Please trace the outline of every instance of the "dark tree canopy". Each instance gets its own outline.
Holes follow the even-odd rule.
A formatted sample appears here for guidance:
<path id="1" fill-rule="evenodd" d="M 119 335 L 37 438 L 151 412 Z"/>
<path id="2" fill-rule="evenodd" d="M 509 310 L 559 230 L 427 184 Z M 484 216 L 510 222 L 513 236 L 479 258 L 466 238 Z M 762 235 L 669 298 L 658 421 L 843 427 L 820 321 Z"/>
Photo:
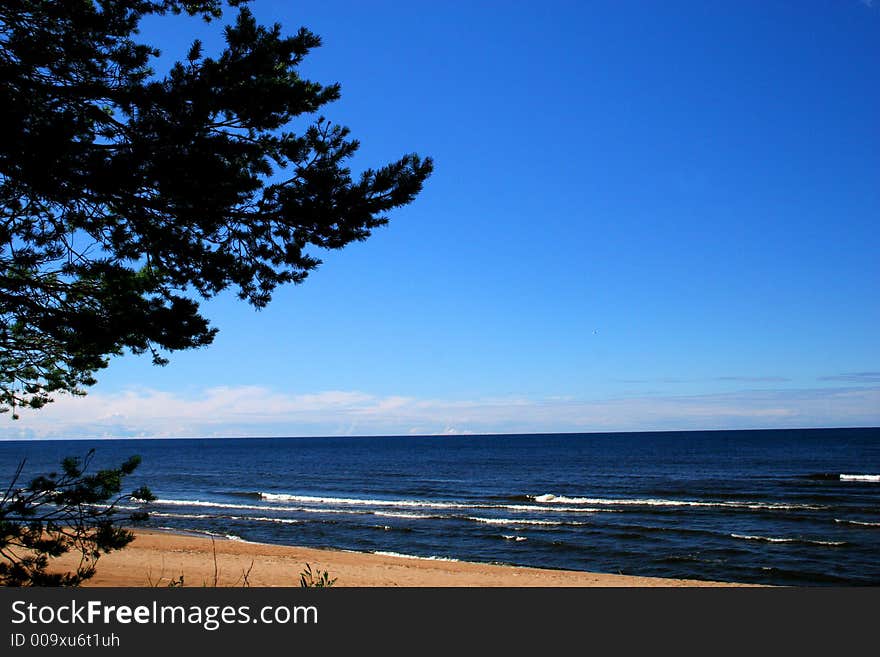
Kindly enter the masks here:
<path id="1" fill-rule="evenodd" d="M 199 42 L 162 77 L 149 69 L 159 51 L 138 41 L 137 27 L 143 16 L 186 13 L 210 20 L 221 18 L 222 0 L 4 0 L 0 5 L 0 401 L 0 407 L 42 406 L 58 391 L 81 393 L 113 354 L 150 352 L 158 365 L 166 362 L 161 353 L 209 345 L 216 331 L 200 313 L 198 301 L 230 288 L 256 307 L 265 306 L 277 285 L 301 282 L 320 262 L 314 250 L 341 248 L 387 222 L 385 212 L 412 202 L 433 167 L 430 159 L 411 154 L 385 166 L 354 176 L 346 164 L 359 146 L 346 129 L 317 115 L 320 109 L 340 96 L 338 84 L 323 85 L 299 77 L 298 65 L 321 40 L 306 29 L 285 37 L 280 26 L 260 26 L 244 5 L 225 31 L 226 47 L 216 58 L 204 55 Z"/>

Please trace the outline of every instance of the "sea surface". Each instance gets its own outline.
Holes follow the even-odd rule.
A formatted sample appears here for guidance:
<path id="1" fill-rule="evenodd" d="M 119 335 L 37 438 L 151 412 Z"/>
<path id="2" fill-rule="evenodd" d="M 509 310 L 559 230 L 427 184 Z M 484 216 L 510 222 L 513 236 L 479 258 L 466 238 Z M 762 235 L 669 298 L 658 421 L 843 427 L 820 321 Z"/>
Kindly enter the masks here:
<path id="1" fill-rule="evenodd" d="M 357 437 L 0 442 L 0 479 L 4 487 L 22 458 L 27 458 L 25 476 L 46 473 L 66 455 L 81 455 L 96 447 L 95 467 L 115 466 L 133 453 L 143 457 L 142 466 L 128 479 L 127 490 L 146 483 L 159 499 L 151 507 L 150 526 L 208 533 L 240 540 L 334 548 L 435 559 L 461 560 L 638 575 L 791 585 L 880 585 L 880 429 L 856 429 L 415 437 Z"/>

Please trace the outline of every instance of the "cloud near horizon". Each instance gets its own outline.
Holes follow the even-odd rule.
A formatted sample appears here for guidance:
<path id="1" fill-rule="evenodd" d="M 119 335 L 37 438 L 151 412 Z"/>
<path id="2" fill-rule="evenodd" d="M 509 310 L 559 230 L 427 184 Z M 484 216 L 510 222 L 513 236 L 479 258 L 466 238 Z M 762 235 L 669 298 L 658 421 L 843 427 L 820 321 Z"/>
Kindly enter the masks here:
<path id="1" fill-rule="evenodd" d="M 723 376 L 715 378 L 716 381 L 755 383 L 763 383 L 786 382 L 790 381 L 789 378 L 778 376 Z"/>
<path id="2" fill-rule="evenodd" d="M 819 377 L 818 381 L 830 381 L 856 383 L 880 383 L 880 372 L 874 371 L 868 371 L 866 372 L 860 372 L 844 373 L 836 375 Z"/>
<path id="3" fill-rule="evenodd" d="M 33 438 L 198 437 L 377 435 L 626 431 L 777 428 L 880 425 L 880 387 L 786 390 L 669 396 L 648 396 L 587 400 L 565 397 L 543 398 L 512 397 L 469 400 L 422 399 L 403 396 L 379 396 L 356 391 L 327 391 L 310 394 L 291 394 L 253 386 L 211 388 L 186 396 L 153 389 L 130 390 L 116 394 L 94 393 L 84 397 L 64 396 L 40 411 L 23 412 L 19 422 L 0 415 L 0 439 Z"/>

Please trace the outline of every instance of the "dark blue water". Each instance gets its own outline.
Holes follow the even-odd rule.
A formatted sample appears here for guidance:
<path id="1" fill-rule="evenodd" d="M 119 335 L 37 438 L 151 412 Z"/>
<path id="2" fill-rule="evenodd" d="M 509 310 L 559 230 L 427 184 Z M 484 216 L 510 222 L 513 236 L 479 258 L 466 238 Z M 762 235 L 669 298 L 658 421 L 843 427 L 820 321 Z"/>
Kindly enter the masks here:
<path id="1" fill-rule="evenodd" d="M 129 485 L 149 484 L 158 498 L 150 522 L 153 526 L 202 531 L 254 541 L 397 553 L 414 556 L 641 575 L 794 585 L 880 584 L 880 429 L 803 430 L 454 437 L 329 438 L 0 442 L 0 480 L 6 481 L 21 458 L 28 457 L 28 472 L 36 474 L 56 466 L 60 459 L 96 447 L 98 467 L 115 465 L 133 453 L 144 459 Z"/>

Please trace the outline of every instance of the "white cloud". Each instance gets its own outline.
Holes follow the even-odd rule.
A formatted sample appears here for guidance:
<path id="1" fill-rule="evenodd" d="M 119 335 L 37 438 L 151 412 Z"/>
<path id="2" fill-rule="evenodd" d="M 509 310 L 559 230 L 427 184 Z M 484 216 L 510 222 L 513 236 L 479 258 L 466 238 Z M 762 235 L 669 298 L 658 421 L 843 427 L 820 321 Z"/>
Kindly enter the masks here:
<path id="1" fill-rule="evenodd" d="M 135 389 L 116 394 L 93 393 L 83 398 L 59 397 L 57 401 L 42 410 L 23 413 L 19 422 L 0 415 L 0 438 L 176 437 L 506 433 L 724 429 L 834 426 L 877 426 L 880 422 L 880 387 L 762 391 L 681 396 L 649 396 L 592 400 L 557 397 L 540 399 L 520 397 L 456 400 L 373 395 L 357 391 L 326 391 L 308 394 L 291 394 L 255 386 L 210 388 L 187 396 L 152 389 Z"/>

